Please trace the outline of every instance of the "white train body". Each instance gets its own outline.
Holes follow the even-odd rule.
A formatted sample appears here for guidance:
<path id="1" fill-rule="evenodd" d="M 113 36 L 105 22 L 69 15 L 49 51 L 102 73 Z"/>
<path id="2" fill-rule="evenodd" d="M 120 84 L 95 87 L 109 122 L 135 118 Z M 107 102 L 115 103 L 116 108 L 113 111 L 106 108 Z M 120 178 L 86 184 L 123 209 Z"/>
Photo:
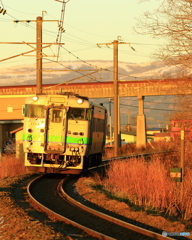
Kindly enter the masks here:
<path id="1" fill-rule="evenodd" d="M 57 171 L 71 174 L 78 174 L 85 169 L 97 165 L 101 162 L 105 143 L 106 133 L 107 114 L 106 110 L 103 106 L 89 101 L 88 98 L 83 97 L 70 93 L 62 93 L 64 94 L 50 95 L 40 94 L 33 97 L 28 97 L 25 102 L 24 113 L 23 143 L 25 156 L 25 166 L 26 166 L 34 170 L 34 167 L 40 171 L 57 172 Z"/>

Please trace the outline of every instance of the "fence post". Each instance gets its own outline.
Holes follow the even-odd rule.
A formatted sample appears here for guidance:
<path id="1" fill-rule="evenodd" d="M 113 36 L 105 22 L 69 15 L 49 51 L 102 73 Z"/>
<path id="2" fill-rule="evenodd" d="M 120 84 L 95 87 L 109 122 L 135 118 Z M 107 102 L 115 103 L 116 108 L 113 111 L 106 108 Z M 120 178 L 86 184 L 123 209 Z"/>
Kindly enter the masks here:
<path id="1" fill-rule="evenodd" d="M 182 124 L 181 135 L 181 155 L 180 159 L 181 175 L 181 179 L 180 194 L 180 200 L 182 203 L 183 195 L 183 188 L 184 180 L 183 182 L 184 178 L 184 168 L 185 152 L 185 129 L 184 124 Z"/>

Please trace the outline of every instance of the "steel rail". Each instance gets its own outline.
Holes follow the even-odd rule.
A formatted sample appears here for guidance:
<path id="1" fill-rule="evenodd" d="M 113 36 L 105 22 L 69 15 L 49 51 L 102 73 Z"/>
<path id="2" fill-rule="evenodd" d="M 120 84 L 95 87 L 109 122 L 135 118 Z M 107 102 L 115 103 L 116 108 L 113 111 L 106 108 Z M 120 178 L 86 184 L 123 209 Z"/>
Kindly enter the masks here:
<path id="1" fill-rule="evenodd" d="M 105 158 L 101 161 L 103 162 L 107 161 L 105 162 L 116 160 L 128 159 L 135 158 L 143 157 L 147 157 L 157 154 L 173 153 L 176 151 L 161 151 L 159 152 L 143 153 L 138 154 L 126 155 L 114 157 L 106 158 Z M 92 169 L 92 168 L 88 168 L 91 169 Z M 94 168 L 96 167 L 92 167 Z"/>
<path id="2" fill-rule="evenodd" d="M 161 240 L 165 239 L 165 237 L 159 234 L 128 223 L 102 213 L 88 207 L 72 198 L 63 190 L 63 186 L 66 180 L 66 179 L 60 182 L 58 186 L 59 191 L 60 195 L 68 201 L 80 208 L 97 216 L 113 223 L 133 231 L 153 238 Z M 31 194 L 31 190 L 36 183 L 37 185 L 39 180 L 40 182 L 42 176 L 36 178 L 29 183 L 27 187 L 27 192 L 29 197 L 35 206 L 36 206 L 44 212 L 55 217 L 57 219 L 80 229 L 81 229 L 88 234 L 99 239 L 106 240 L 113 240 L 115 239 L 86 227 L 71 220 L 57 213 L 46 207 L 35 199 Z M 145 154 L 141 154 L 117 157 L 108 159 L 106 159 L 102 162 L 113 160 L 129 158 L 136 157 L 146 156 L 154 154 L 158 154 L 156 153 L 143 153 Z M 110 164 L 110 163 L 102 165 L 98 167 L 103 167 Z M 93 167 L 89 170 L 97 168 L 97 167 Z M 166 239 L 174 239 L 172 238 L 166 237 Z M 165 153 L 166 151 L 162 152 L 157 152 L 160 153 Z"/>
<path id="3" fill-rule="evenodd" d="M 165 237 L 159 234 L 145 229 L 123 221 L 105 214 L 91 208 L 77 201 L 69 196 L 64 190 L 64 184 L 65 184 L 67 180 L 65 179 L 60 182 L 58 186 L 59 191 L 63 198 L 67 199 L 70 202 L 80 208 L 97 216 L 113 223 L 121 226 L 128 229 L 135 231 L 135 232 L 143 234 L 143 235 L 151 237 L 155 239 L 161 240 L 165 240 L 165 239 L 169 240 L 173 240 L 173 238 Z"/>
<path id="4" fill-rule="evenodd" d="M 35 199 L 32 195 L 31 192 L 31 188 L 33 188 L 35 184 L 37 184 L 40 180 L 42 176 L 36 178 L 29 183 L 27 187 L 27 192 L 30 199 L 38 208 L 39 209 L 43 211 L 57 219 L 66 223 L 66 224 L 70 224 L 82 230 L 87 233 L 87 234 L 102 240 L 115 240 L 115 239 L 103 234 L 86 227 L 75 222 L 57 213 L 46 207 Z"/>

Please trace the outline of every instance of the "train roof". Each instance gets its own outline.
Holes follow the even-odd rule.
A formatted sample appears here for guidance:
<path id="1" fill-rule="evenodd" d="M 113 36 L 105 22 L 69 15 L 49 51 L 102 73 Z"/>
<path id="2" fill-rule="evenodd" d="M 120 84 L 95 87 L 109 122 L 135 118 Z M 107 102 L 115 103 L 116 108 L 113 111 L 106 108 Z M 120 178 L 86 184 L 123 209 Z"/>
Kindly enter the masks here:
<path id="1" fill-rule="evenodd" d="M 71 97 L 80 98 L 89 102 L 90 105 L 91 103 L 91 105 L 105 109 L 107 109 L 102 105 L 104 104 L 93 101 L 90 101 L 88 97 L 79 95 L 80 94 L 76 94 L 72 92 L 63 92 L 59 93 L 53 94 L 48 94 L 44 93 L 36 94 L 37 97 L 37 95 L 40 96 L 48 96 L 46 97 L 53 95 L 51 96 L 55 95 L 60 96 L 58 95 L 63 96 Z M 28 97 L 29 98 L 33 97 L 35 95 Z"/>
<path id="2" fill-rule="evenodd" d="M 84 100 L 89 100 L 89 98 L 85 96 L 81 96 L 78 94 L 76 94 L 72 92 L 65 92 L 61 93 L 56 93 L 59 95 L 72 96 L 79 98 L 86 99 Z"/>
<path id="3" fill-rule="evenodd" d="M 79 95 L 80 94 L 76 94 L 72 92 L 65 92 L 61 93 L 58 93 L 58 95 L 62 95 L 75 97 L 83 99 L 89 101 L 90 103 L 91 104 L 98 107 L 102 107 L 105 108 L 102 103 L 101 103 L 90 101 L 88 97 Z"/>

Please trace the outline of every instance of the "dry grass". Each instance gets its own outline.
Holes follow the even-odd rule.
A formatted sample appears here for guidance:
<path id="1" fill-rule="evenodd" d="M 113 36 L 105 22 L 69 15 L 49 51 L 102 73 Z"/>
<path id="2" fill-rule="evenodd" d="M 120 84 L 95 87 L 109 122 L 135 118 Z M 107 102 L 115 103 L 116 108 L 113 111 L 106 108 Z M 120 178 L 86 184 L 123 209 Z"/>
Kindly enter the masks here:
<path id="1" fill-rule="evenodd" d="M 179 143 L 176 143 L 172 146 L 168 145 L 168 149 L 173 149 L 176 151 L 172 154 L 166 155 L 153 155 L 148 163 L 144 158 L 134 158 L 127 160 L 121 160 L 113 162 L 112 163 L 106 172 L 106 176 L 103 178 L 96 175 L 94 177 L 94 181 L 103 188 L 114 196 L 128 201 L 132 204 L 139 206 L 146 210 L 155 210 L 166 213 L 170 216 L 178 216 L 183 218 L 181 219 L 190 219 L 192 215 L 192 204 L 191 200 L 192 196 L 192 182 L 191 178 L 192 174 L 191 161 L 189 161 L 191 154 L 191 144 L 189 141 L 186 145 L 185 160 L 185 172 L 183 186 L 183 197 L 180 190 L 182 183 L 177 183 L 172 179 L 170 177 L 170 168 L 179 167 L 179 161 L 180 155 L 179 151 L 180 147 Z"/>
<path id="2" fill-rule="evenodd" d="M 147 143 L 145 147 L 142 146 L 138 148 L 137 146 L 136 148 L 136 144 L 130 143 L 132 144 L 123 144 L 120 149 L 119 151 L 119 155 L 121 156 L 126 155 L 133 155 L 137 154 L 146 153 L 158 152 L 168 150 L 175 150 L 176 145 L 171 142 L 162 141 L 158 141 L 158 142 Z M 112 147 L 107 147 L 106 149 L 105 147 L 105 152 L 103 157 L 106 158 L 110 158 L 114 157 L 114 148 Z"/>
<path id="3" fill-rule="evenodd" d="M 10 177 L 26 173 L 24 165 L 24 161 L 25 160 L 16 158 L 14 154 L 7 154 L 3 155 L 0 161 L 0 179 L 7 177 Z"/>

